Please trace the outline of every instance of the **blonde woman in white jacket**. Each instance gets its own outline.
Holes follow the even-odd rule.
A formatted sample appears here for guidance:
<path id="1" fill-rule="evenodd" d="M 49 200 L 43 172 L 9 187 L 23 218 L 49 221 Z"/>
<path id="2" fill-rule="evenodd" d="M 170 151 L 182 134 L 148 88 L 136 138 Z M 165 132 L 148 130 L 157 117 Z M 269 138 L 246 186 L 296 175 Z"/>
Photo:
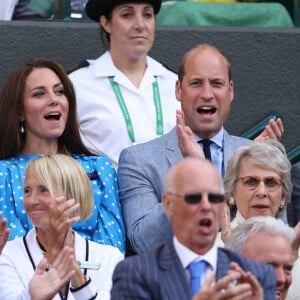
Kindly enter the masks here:
<path id="1" fill-rule="evenodd" d="M 82 219 L 88 218 L 94 206 L 91 188 L 88 177 L 79 163 L 71 157 L 63 154 L 45 155 L 32 160 L 28 164 L 25 175 L 24 192 L 24 209 L 35 226 L 26 236 L 7 242 L 0 257 L 0 299 L 4 300 L 19 299 L 31 299 L 29 293 L 29 283 L 34 276 L 39 279 L 46 261 L 47 266 L 44 271 L 51 271 L 54 265 L 55 271 L 61 265 L 57 263 L 60 254 L 65 247 L 71 248 L 71 273 L 66 273 L 72 276 L 69 281 L 59 289 L 52 299 L 76 299 L 80 300 L 97 299 L 110 299 L 111 279 L 112 273 L 117 263 L 124 258 L 118 248 L 89 241 L 72 230 L 72 224 Z M 43 291 L 46 292 L 47 287 L 43 286 Z M 51 280 L 48 285 L 51 287 Z M 66 260 L 70 259 L 67 255 Z"/>

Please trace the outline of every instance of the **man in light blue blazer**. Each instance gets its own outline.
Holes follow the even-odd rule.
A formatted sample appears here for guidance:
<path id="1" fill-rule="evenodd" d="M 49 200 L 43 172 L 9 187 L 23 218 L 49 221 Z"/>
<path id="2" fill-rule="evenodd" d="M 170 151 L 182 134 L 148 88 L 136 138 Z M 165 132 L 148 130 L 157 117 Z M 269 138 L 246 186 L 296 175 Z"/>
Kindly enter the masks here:
<path id="1" fill-rule="evenodd" d="M 272 267 L 249 259 L 227 249 L 217 247 L 215 240 L 219 229 L 225 202 L 224 190 L 221 177 L 215 167 L 208 160 L 193 158 L 185 158 L 170 168 L 167 174 L 165 182 L 165 188 L 162 199 L 165 210 L 171 222 L 174 235 L 169 241 L 144 253 L 129 257 L 118 264 L 113 275 L 113 283 L 111 294 L 111 300 L 139 299 L 158 300 L 180 300 L 201 299 L 233 299 L 237 296 L 245 300 L 275 300 L 275 273 Z M 205 262 L 205 268 L 196 280 L 196 289 L 190 286 L 191 276 L 190 265 L 200 261 Z M 226 273 L 231 269 L 232 273 Z"/>
<path id="2" fill-rule="evenodd" d="M 206 139 L 210 139 L 211 160 L 223 177 L 229 159 L 235 149 L 250 142 L 246 139 L 230 135 L 222 126 L 228 117 L 234 93 L 230 65 L 225 56 L 216 48 L 210 45 L 202 44 L 192 49 L 185 54 L 180 64 L 176 86 L 176 97 L 181 103 L 182 111 L 177 111 L 177 126 L 167 134 L 157 139 L 125 149 L 120 155 L 118 173 L 119 190 L 124 219 L 127 230 L 127 236 L 134 251 L 140 253 L 164 242 L 172 236 L 170 223 L 162 207 L 161 198 L 163 187 L 163 181 L 169 167 L 181 160 L 186 156 L 193 155 L 189 144 L 200 149 L 197 142 Z M 280 138 L 283 131 L 281 119 L 270 121 L 263 133 L 257 138 L 262 141 L 266 138 Z"/>

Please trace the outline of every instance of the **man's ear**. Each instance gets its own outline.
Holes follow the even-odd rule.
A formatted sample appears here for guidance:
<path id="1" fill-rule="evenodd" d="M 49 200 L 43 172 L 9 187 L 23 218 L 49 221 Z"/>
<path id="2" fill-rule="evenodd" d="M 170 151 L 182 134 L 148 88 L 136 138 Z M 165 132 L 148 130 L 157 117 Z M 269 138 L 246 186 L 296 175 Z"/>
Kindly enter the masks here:
<path id="1" fill-rule="evenodd" d="M 162 202 L 166 213 L 170 218 L 172 213 L 172 208 L 173 202 L 171 198 L 167 193 L 164 193 L 162 197 Z"/>
<path id="2" fill-rule="evenodd" d="M 179 80 L 177 80 L 176 83 L 175 89 L 175 93 L 176 97 L 179 102 L 181 101 L 181 84 Z"/>
<path id="3" fill-rule="evenodd" d="M 234 87 L 233 82 L 231 79 L 230 86 L 232 95 L 231 98 L 231 103 L 233 101 L 234 97 Z"/>

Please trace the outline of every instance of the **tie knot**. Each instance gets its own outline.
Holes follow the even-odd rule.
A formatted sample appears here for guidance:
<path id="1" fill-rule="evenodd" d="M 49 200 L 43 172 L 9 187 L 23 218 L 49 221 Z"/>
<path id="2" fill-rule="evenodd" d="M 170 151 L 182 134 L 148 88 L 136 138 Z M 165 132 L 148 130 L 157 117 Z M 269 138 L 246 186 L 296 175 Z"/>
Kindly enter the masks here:
<path id="1" fill-rule="evenodd" d="M 203 151 L 206 159 L 210 160 L 211 162 L 211 157 L 210 144 L 213 143 L 211 140 L 207 139 L 202 139 L 204 140 L 200 140 L 199 143 L 203 144 Z"/>
<path id="2" fill-rule="evenodd" d="M 190 263 L 188 267 L 188 268 L 190 272 L 191 278 L 198 278 L 200 281 L 201 274 L 204 272 L 207 265 L 206 261 L 202 260 L 203 261 L 194 262 Z"/>
<path id="3" fill-rule="evenodd" d="M 209 145 L 213 142 L 209 139 L 202 139 L 204 140 L 200 140 L 199 143 L 201 143 L 205 146 L 203 147 L 211 146 Z"/>

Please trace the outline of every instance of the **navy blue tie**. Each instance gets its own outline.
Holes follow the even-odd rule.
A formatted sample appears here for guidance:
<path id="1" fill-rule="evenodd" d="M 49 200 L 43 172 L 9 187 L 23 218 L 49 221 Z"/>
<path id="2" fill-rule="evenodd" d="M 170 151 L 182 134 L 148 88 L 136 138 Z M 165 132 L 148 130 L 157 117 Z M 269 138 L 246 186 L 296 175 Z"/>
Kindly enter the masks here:
<path id="1" fill-rule="evenodd" d="M 204 140 L 200 140 L 199 143 L 203 144 L 203 151 L 206 159 L 211 161 L 211 156 L 210 145 L 212 142 L 211 140 L 207 139 L 202 139 Z"/>
<path id="2" fill-rule="evenodd" d="M 205 270 L 207 265 L 207 262 L 203 260 L 202 261 L 194 262 L 190 263 L 188 267 L 190 274 L 191 279 L 190 281 L 190 285 L 192 296 L 193 296 L 201 289 L 200 280 L 202 274 Z"/>

